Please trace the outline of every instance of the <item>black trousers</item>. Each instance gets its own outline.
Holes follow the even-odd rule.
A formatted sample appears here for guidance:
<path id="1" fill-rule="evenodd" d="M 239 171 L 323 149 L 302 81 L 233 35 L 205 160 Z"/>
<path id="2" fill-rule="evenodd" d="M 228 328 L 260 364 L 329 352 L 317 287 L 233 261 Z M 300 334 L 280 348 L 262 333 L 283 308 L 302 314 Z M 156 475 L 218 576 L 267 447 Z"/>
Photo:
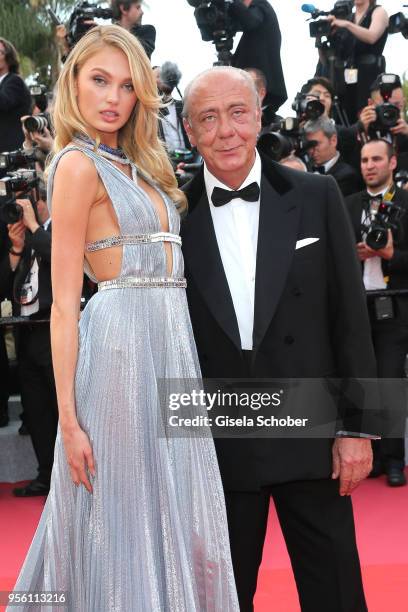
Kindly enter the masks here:
<path id="1" fill-rule="evenodd" d="M 25 324 L 20 326 L 18 336 L 18 353 L 22 403 L 24 407 L 25 422 L 31 437 L 38 464 L 38 480 L 49 486 L 53 461 L 54 449 L 58 420 L 58 411 L 51 355 L 50 335 L 49 324 Z"/>
<path id="2" fill-rule="evenodd" d="M 273 498 L 294 571 L 302 612 L 367 612 L 355 535 L 351 497 L 340 497 L 338 481 L 328 479 L 268 486 L 257 492 L 226 492 L 226 502 L 232 558 L 241 612 L 252 612 L 258 572 L 261 562 L 267 523 L 270 498 Z"/>
<path id="3" fill-rule="evenodd" d="M 406 384 L 404 367 L 408 348 L 408 325 L 402 323 L 401 318 L 379 321 L 374 320 L 371 314 L 372 337 L 377 361 L 377 371 L 379 379 L 399 379 L 401 383 L 395 380 L 390 385 L 384 384 L 384 430 L 382 440 L 373 442 L 374 459 L 377 463 L 381 463 L 386 470 L 393 467 L 404 468 L 405 464 L 405 445 L 404 438 L 407 413 L 407 405 Z"/>
<path id="4" fill-rule="evenodd" d="M 9 396 L 9 382 L 10 378 L 9 369 L 8 359 L 6 349 L 4 337 L 3 328 L 0 327 L 0 413 L 7 413 L 8 400 Z"/>

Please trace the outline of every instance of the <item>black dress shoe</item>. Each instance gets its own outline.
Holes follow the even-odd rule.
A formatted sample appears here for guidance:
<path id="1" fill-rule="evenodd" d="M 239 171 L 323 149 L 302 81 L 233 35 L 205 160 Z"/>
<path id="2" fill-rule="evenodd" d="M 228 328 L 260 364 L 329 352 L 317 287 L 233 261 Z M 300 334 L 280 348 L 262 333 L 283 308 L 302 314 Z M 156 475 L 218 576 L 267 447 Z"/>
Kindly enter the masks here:
<path id="1" fill-rule="evenodd" d="M 392 487 L 397 487 L 406 485 L 407 483 L 406 477 L 403 470 L 396 467 L 394 467 L 387 470 L 387 484 Z"/>
<path id="2" fill-rule="evenodd" d="M 19 497 L 26 497 L 41 496 L 48 495 L 49 491 L 49 486 L 41 482 L 36 479 L 35 479 L 25 486 L 26 487 L 18 488 L 13 489 L 14 496 Z"/>

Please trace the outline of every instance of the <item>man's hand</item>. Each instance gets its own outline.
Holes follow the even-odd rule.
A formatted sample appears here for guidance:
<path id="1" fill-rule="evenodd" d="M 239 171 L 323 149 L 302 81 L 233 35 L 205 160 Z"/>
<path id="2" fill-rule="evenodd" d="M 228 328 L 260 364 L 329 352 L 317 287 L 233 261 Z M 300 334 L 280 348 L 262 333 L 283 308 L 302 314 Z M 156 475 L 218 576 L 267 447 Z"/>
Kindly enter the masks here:
<path id="1" fill-rule="evenodd" d="M 30 134 L 31 140 L 36 144 L 37 144 L 42 151 L 47 153 L 51 151 L 54 141 L 52 136 L 50 132 L 46 126 L 41 134 L 41 132 L 34 132 Z"/>
<path id="2" fill-rule="evenodd" d="M 359 116 L 359 120 L 360 122 L 363 126 L 365 131 L 367 132 L 370 125 L 371 124 L 375 122 L 377 118 L 377 114 L 374 106 L 372 105 L 371 105 L 364 107 Z"/>
<path id="3" fill-rule="evenodd" d="M 40 226 L 36 219 L 34 210 L 31 203 L 28 199 L 16 199 L 16 203 L 22 207 L 23 211 L 23 216 L 22 221 L 25 227 L 30 230 L 31 233 L 34 233 Z"/>
<path id="4" fill-rule="evenodd" d="M 365 242 L 361 242 L 357 244 L 357 254 L 360 261 L 364 261 L 370 258 L 375 257 L 381 257 L 382 259 L 389 260 L 394 256 L 394 250 L 393 239 L 391 230 L 388 230 L 388 238 L 386 246 L 382 249 L 376 250 L 369 248 Z"/>
<path id="5" fill-rule="evenodd" d="M 8 227 L 8 232 L 9 238 L 12 244 L 12 249 L 18 253 L 20 253 L 23 251 L 25 242 L 25 234 L 26 228 L 24 222 L 21 220 L 16 223 L 12 224 L 8 224 L 7 229 Z"/>
<path id="6" fill-rule="evenodd" d="M 332 447 L 333 465 L 332 479 L 340 479 L 340 487 L 339 491 L 341 496 L 350 495 L 353 490 L 358 486 L 360 482 L 366 478 L 372 469 L 372 463 L 373 455 L 372 451 L 371 440 L 359 438 L 337 438 Z"/>
<path id="7" fill-rule="evenodd" d="M 394 135 L 401 134 L 405 136 L 408 136 L 408 125 L 406 121 L 404 119 L 400 118 L 396 126 L 392 128 L 390 128 L 390 132 Z"/>

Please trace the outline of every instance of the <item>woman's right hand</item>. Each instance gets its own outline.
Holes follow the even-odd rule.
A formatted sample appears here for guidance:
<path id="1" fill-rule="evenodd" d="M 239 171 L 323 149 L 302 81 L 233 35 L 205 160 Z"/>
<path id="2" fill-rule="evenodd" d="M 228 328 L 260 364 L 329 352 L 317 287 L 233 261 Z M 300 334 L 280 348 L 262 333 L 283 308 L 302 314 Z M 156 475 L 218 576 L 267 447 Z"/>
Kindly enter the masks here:
<path id="1" fill-rule="evenodd" d="M 87 470 L 94 478 L 95 474 L 95 467 L 92 449 L 88 436 L 78 425 L 75 429 L 62 430 L 62 434 L 65 451 L 73 482 L 77 485 L 83 484 L 90 493 L 94 492 L 88 477 Z"/>

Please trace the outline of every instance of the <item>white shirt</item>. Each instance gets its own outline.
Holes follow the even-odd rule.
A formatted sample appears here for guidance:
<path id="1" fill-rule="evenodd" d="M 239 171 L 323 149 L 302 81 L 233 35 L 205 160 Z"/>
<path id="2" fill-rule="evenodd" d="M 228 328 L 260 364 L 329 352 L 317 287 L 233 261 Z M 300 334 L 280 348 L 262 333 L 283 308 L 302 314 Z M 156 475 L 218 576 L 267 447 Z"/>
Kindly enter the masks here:
<path id="1" fill-rule="evenodd" d="M 382 258 L 378 256 L 375 256 L 364 261 L 364 266 L 363 279 L 365 290 L 381 290 L 387 288 L 382 269 Z M 368 189 L 367 191 L 371 197 L 383 197 L 388 190 L 388 188 L 378 193 L 371 193 Z M 362 224 L 366 219 L 367 213 L 363 209 L 362 216 Z"/>
<path id="2" fill-rule="evenodd" d="M 256 202 L 248 202 L 239 198 L 235 198 L 229 203 L 216 208 L 212 203 L 211 196 L 214 187 L 220 187 L 224 189 L 231 190 L 212 175 L 204 163 L 204 177 L 207 195 L 220 255 L 231 295 L 237 319 L 241 342 L 241 349 L 246 350 L 252 350 L 253 343 L 256 261 L 258 236 L 260 199 Z M 255 161 L 249 174 L 240 187 L 240 189 L 254 182 L 261 184 L 261 161 L 257 151 Z"/>
<path id="3" fill-rule="evenodd" d="M 30 295 L 37 298 L 34 303 L 27 305 L 21 305 L 21 309 L 20 312 L 21 316 L 29 316 L 38 312 L 39 310 L 39 301 L 38 297 L 39 287 L 39 281 L 38 277 L 39 269 L 37 258 L 35 258 L 30 269 L 23 287 L 30 288 Z M 46 231 L 51 221 L 50 217 L 42 226 Z M 32 251 L 32 255 L 35 253 Z"/>
<path id="4" fill-rule="evenodd" d="M 4 79 L 9 73 L 10 72 L 7 72 L 1 76 L 0 77 L 0 85 L 1 83 Z"/>

